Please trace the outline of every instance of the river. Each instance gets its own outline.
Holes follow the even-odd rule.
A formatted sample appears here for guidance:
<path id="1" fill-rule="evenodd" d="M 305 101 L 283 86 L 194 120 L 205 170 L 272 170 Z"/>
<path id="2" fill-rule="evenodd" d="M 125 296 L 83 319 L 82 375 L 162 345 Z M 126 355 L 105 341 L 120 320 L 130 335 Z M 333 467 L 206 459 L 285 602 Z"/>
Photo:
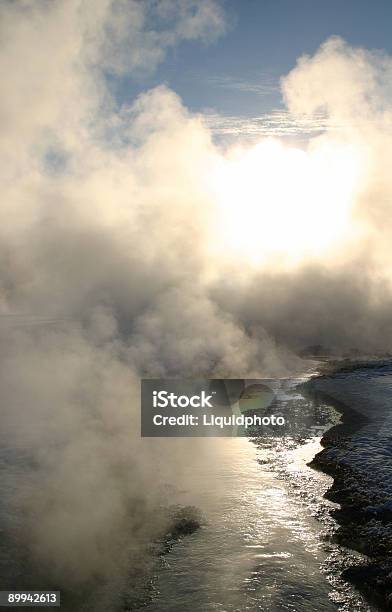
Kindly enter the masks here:
<path id="1" fill-rule="evenodd" d="M 223 441 L 224 449 L 218 465 L 206 466 L 189 474 L 190 489 L 183 491 L 180 503 L 196 503 L 191 490 L 195 488 L 198 492 L 197 502 L 205 516 L 205 524 L 192 535 L 182 538 L 163 558 L 154 578 L 154 596 L 147 607 L 140 608 L 147 612 L 270 611 L 320 611 L 349 610 L 368 611 L 368 607 L 352 587 L 339 579 L 339 568 L 350 551 L 342 551 L 331 542 L 329 536 L 335 527 L 328 511 L 331 505 L 322 496 L 332 482 L 331 478 L 310 468 L 306 465 L 320 449 L 320 435 L 315 436 L 313 431 L 328 428 L 337 416 L 328 405 L 314 405 L 297 391 L 296 380 L 290 383 L 282 401 L 291 406 L 293 415 L 301 413 L 302 431 L 292 439 L 228 438 Z"/>
<path id="2" fill-rule="evenodd" d="M 333 481 L 330 477 L 306 465 L 320 449 L 321 434 L 339 420 L 339 415 L 331 406 L 303 397 L 297 386 L 304 378 L 287 381 L 278 394 L 278 402 L 284 405 L 294 425 L 291 436 L 269 438 L 262 436 L 250 439 L 245 437 L 208 439 L 205 444 L 220 451 L 209 454 L 211 460 L 190 461 L 188 466 L 184 455 L 182 486 L 175 493 L 176 504 L 183 506 L 197 506 L 203 517 L 202 526 L 190 535 L 181 537 L 163 554 L 155 555 L 147 577 L 142 573 L 140 584 L 125 576 L 115 584 L 109 582 L 90 589 L 64 592 L 63 609 L 75 611 L 136 612 L 240 612 L 253 611 L 278 612 L 284 611 L 303 612 L 317 611 L 368 612 L 369 608 L 351 586 L 340 579 L 339 574 L 346 561 L 352 562 L 356 554 L 340 548 L 331 540 L 335 525 L 329 514 L 332 504 L 322 497 Z M 27 578 L 32 570 L 25 567 L 18 548 L 14 553 L 10 543 L 4 540 L 0 548 L 3 585 L 16 584 L 27 589 Z M 4 473 L 8 473 L 11 457 L 4 453 Z M 20 464 L 22 470 L 26 461 L 22 456 Z M 167 440 L 166 448 L 170 451 L 171 440 Z"/>

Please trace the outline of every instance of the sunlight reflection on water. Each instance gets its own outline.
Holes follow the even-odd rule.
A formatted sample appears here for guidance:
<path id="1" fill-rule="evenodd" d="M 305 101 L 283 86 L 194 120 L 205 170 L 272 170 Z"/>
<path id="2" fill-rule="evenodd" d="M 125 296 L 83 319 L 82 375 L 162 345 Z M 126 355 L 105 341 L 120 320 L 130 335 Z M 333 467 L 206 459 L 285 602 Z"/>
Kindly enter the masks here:
<path id="1" fill-rule="evenodd" d="M 204 611 L 211 610 L 275 610 L 337 610 L 327 595 L 330 589 L 327 580 L 320 574 L 319 567 L 324 559 L 318 536 L 319 528 L 302 501 L 291 496 L 285 482 L 277 479 L 272 472 L 261 469 L 257 461 L 261 451 L 247 440 L 241 438 L 226 440 L 226 451 L 220 465 L 210 467 L 208 475 L 209 488 L 198 498 L 198 505 L 205 512 L 207 524 L 198 532 L 180 542 L 166 557 L 166 566 L 157 578 L 158 597 L 148 610 Z M 184 503 L 196 502 L 184 494 Z M 196 476 L 202 480 L 203 472 Z"/>
<path id="2" fill-rule="evenodd" d="M 320 449 L 319 438 L 314 437 L 300 445 L 295 441 L 270 440 L 270 446 L 243 438 L 229 438 L 219 441 L 224 445 L 220 461 L 207 466 L 201 465 L 198 473 L 193 469 L 189 475 L 190 491 L 184 491 L 181 503 L 197 505 L 205 513 L 206 523 L 200 530 L 178 542 L 165 557 L 163 566 L 156 576 L 155 585 L 157 596 L 144 610 L 148 612 L 204 612 L 220 610 L 225 611 L 301 611 L 366 610 L 349 591 L 341 597 L 343 604 L 340 608 L 337 604 L 338 596 L 331 597 L 332 587 L 327 575 L 320 570 L 328 555 L 320 535 L 321 525 L 314 517 L 314 508 L 332 481 L 328 476 L 314 471 L 306 465 Z M 296 401 L 301 397 L 295 392 L 284 400 Z M 192 494 L 193 490 L 199 491 L 196 499 Z"/>

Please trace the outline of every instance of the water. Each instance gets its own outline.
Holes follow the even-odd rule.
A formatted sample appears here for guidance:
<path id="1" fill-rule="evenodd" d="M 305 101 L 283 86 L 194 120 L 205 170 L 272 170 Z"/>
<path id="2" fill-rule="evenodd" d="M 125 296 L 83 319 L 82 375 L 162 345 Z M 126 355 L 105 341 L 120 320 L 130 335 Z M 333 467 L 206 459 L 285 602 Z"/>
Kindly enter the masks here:
<path id="1" fill-rule="evenodd" d="M 198 502 L 206 514 L 207 524 L 199 531 L 184 539 L 166 556 L 165 564 L 157 578 L 156 587 L 159 595 L 146 610 L 178 611 L 187 612 L 221 610 L 337 610 L 328 597 L 329 587 L 327 580 L 320 574 L 320 564 L 326 559 L 319 545 L 319 527 L 301 502 L 292 497 L 285 482 L 276 478 L 272 473 L 262 469 L 257 461 L 262 452 L 244 438 L 226 440 L 226 453 L 219 468 L 219 482 L 211 482 L 211 473 L 205 474 L 209 487 Z M 183 503 L 189 502 L 184 492 Z"/>
<path id="2" fill-rule="evenodd" d="M 332 523 L 328 513 L 328 503 L 321 497 L 331 483 L 329 477 L 313 470 L 306 465 L 320 449 L 319 437 L 310 436 L 308 428 L 306 437 L 284 440 L 239 438 L 220 440 L 223 445 L 219 463 L 189 474 L 189 481 L 199 492 L 197 502 L 205 514 L 206 522 L 201 529 L 177 543 L 165 557 L 154 581 L 155 596 L 148 606 L 143 608 L 146 612 L 251 611 L 305 611 L 368 610 L 366 605 L 350 586 L 340 581 L 337 573 L 340 551 L 332 544 L 327 544 L 322 537 L 322 527 L 315 515 L 321 516 L 328 531 Z M 291 389 L 282 401 L 291 403 L 294 413 L 317 412 L 320 426 L 329 427 L 333 409 L 324 405 L 324 412 L 307 401 L 293 388 L 294 380 Z M 195 502 L 191 489 L 182 492 L 180 502 L 185 505 Z"/>
<path id="3" fill-rule="evenodd" d="M 206 444 L 217 446 L 218 452 L 210 453 L 211 461 L 201 460 L 197 469 L 193 460 L 183 481 L 188 484 L 176 492 L 176 503 L 183 505 L 197 505 L 205 518 L 200 529 L 176 542 L 166 554 L 156 557 L 150 568 L 148 577 L 142 576 L 140 587 L 130 578 L 78 593 L 64 593 L 64 610 L 114 612 L 128 610 L 144 612 L 275 611 L 326 611 L 367 612 L 369 608 L 350 586 L 339 579 L 339 572 L 346 558 L 352 560 L 353 553 L 342 550 L 325 538 L 335 527 L 329 513 L 331 504 L 322 498 L 332 481 L 329 477 L 313 470 L 306 465 L 321 448 L 319 443 L 321 432 L 332 425 L 338 414 L 328 405 L 319 405 L 303 397 L 295 387 L 299 380 L 292 380 L 278 399 L 288 407 L 294 423 L 295 434 L 285 438 L 230 438 L 205 440 Z M 22 585 L 28 573 L 15 553 L 16 567 L 10 563 L 10 545 L 2 542 L 0 558 L 4 581 L 7 575 L 15 582 L 17 575 Z M 4 469 L 6 474 L 8 459 L 4 457 Z M 26 461 L 21 458 L 21 470 Z"/>

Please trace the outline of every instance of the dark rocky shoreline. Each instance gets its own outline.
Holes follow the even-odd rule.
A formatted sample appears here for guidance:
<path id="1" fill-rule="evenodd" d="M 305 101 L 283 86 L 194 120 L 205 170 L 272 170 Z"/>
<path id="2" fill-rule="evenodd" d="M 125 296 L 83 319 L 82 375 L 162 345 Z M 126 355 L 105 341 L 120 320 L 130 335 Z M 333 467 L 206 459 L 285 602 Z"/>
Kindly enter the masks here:
<path id="1" fill-rule="evenodd" d="M 314 400 L 331 404 L 342 416 L 342 422 L 334 426 L 325 433 L 321 441 L 323 448 L 308 465 L 333 477 L 333 484 L 324 496 L 328 499 L 340 505 L 339 509 L 330 511 L 339 526 L 333 537 L 340 545 L 359 552 L 367 558 L 364 562 L 347 568 L 342 572 L 342 578 L 352 583 L 368 600 L 370 604 L 380 611 L 392 609 L 392 506 L 384 494 L 378 493 L 373 486 L 371 469 L 366 483 L 363 471 L 359 471 L 341 458 L 351 453 L 353 435 L 370 424 L 370 420 L 356 410 L 321 390 L 323 378 L 332 378 L 337 371 L 353 371 L 356 365 L 345 365 L 343 369 L 332 371 L 312 379 L 303 385 L 302 391 Z"/>

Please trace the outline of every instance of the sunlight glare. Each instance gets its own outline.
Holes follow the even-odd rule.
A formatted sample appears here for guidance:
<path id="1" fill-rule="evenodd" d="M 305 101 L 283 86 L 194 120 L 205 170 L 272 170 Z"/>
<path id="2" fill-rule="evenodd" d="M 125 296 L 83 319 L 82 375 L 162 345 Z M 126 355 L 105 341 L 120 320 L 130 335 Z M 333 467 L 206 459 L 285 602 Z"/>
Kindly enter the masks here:
<path id="1" fill-rule="evenodd" d="M 218 202 L 220 231 L 223 250 L 237 257 L 243 257 L 256 264 L 273 257 L 286 261 L 297 261 L 309 256 L 319 255 L 345 236 L 349 228 L 349 216 L 359 172 L 358 161 L 352 147 L 327 141 L 308 151 L 286 146 L 274 139 L 266 139 L 249 149 L 238 149 L 227 158 L 223 158 L 215 175 L 215 196 Z"/>

